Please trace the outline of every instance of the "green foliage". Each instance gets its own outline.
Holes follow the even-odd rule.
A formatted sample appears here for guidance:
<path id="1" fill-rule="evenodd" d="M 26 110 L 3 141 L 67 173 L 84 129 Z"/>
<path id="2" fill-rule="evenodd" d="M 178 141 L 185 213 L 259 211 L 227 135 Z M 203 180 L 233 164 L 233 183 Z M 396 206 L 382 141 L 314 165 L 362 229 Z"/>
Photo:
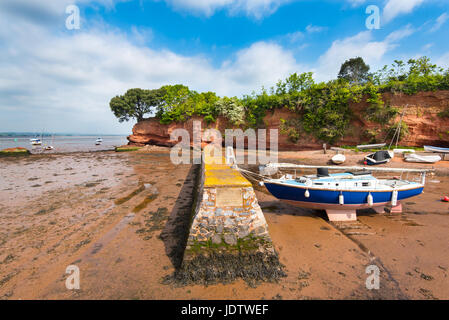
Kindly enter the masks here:
<path id="1" fill-rule="evenodd" d="M 263 119 L 266 115 L 266 111 L 275 109 L 276 108 L 281 108 L 284 106 L 283 101 L 281 97 L 272 93 L 270 94 L 263 88 L 260 94 L 245 95 L 242 100 L 242 103 L 245 108 L 246 120 L 247 126 L 252 127 L 264 127 Z"/>
<path id="2" fill-rule="evenodd" d="M 235 97 L 231 98 L 225 97 L 218 100 L 217 101 L 214 106 L 219 115 L 226 117 L 231 123 L 238 126 L 239 125 L 244 124 L 245 120 L 245 109 L 243 105 L 238 98 Z"/>
<path id="3" fill-rule="evenodd" d="M 399 140 L 397 141 L 400 141 L 408 135 L 409 133 L 408 125 L 404 122 L 396 122 L 387 129 L 386 130 L 387 133 L 386 138 L 391 140 L 392 139 L 393 139 L 395 133 L 398 128 L 400 127 Z M 397 135 L 395 138 L 396 141 L 397 137 Z"/>
<path id="4" fill-rule="evenodd" d="M 347 81 L 352 84 L 359 84 L 364 83 L 368 81 L 370 76 L 369 72 L 370 68 L 364 61 L 361 57 L 356 57 L 358 58 L 353 58 L 346 61 L 342 64 L 340 71 L 338 75 L 338 79 L 343 79 Z"/>
<path id="5" fill-rule="evenodd" d="M 301 136 L 302 124 L 300 120 L 301 119 L 292 118 L 294 119 L 287 119 L 289 120 L 281 119 L 280 120 L 280 133 L 288 136 L 289 140 L 294 143 L 295 143 L 299 140 Z"/>
<path id="6" fill-rule="evenodd" d="M 350 121 L 351 113 L 348 104 L 350 100 L 355 101 L 359 101 L 361 92 L 360 86 L 352 86 L 345 81 L 334 80 L 327 83 L 321 83 L 313 85 L 310 89 L 306 90 L 302 96 L 300 103 L 302 107 L 301 113 L 303 117 L 303 127 L 306 132 L 312 134 L 317 138 L 326 142 L 333 143 L 344 135 Z"/>
<path id="7" fill-rule="evenodd" d="M 122 96 L 117 96 L 111 99 L 110 103 L 110 107 L 115 116 L 119 119 L 119 122 L 127 121 L 131 118 L 134 118 L 138 121 L 143 120 L 145 114 L 154 112 L 161 102 L 161 99 L 164 94 L 164 89 L 147 90 L 136 88 L 134 89 L 130 89 Z"/>
<path id="8" fill-rule="evenodd" d="M 369 74 L 369 68 L 360 57 L 346 61 L 342 66 L 337 80 L 327 82 L 315 83 L 311 72 L 298 74 L 294 73 L 268 90 L 264 88 L 258 93 L 254 92 L 241 98 L 218 97 L 214 92 L 198 93 L 181 84 L 164 86 L 154 90 L 130 89 L 125 95 L 112 98 L 110 104 L 111 109 L 120 121 L 126 121 L 133 117 L 141 121 L 145 114 L 152 113 L 164 124 L 186 121 L 193 116 L 201 116 L 207 122 L 214 122 L 219 115 L 226 117 L 233 125 L 257 128 L 265 127 L 264 118 L 268 112 L 273 112 L 279 108 L 287 108 L 296 113 L 297 117 L 281 122 L 281 133 L 288 135 L 291 142 L 295 142 L 307 133 L 324 142 L 335 143 L 346 134 L 352 116 L 348 102 L 359 102 L 365 96 L 369 105 L 363 114 L 367 120 L 382 124 L 383 129 L 394 129 L 395 124 L 390 124 L 399 111 L 385 103 L 382 98 L 382 93 L 387 92 L 411 94 L 421 91 L 449 90 L 449 70 L 444 70 L 431 63 L 427 57 L 407 61 L 395 60 L 391 66 L 386 66 L 373 74 Z M 364 136 L 371 141 L 375 141 L 378 133 L 365 131 Z M 439 114 L 440 117 L 449 117 L 449 111 L 444 111 Z M 402 135 L 406 134 L 408 130 L 404 128 Z"/>
<path id="9" fill-rule="evenodd" d="M 442 118 L 449 118 L 449 107 L 439 113 L 438 114 L 439 117 Z"/>
<path id="10" fill-rule="evenodd" d="M 449 90 L 449 71 L 438 67 L 430 62 L 430 59 L 424 56 L 418 59 L 410 59 L 406 64 L 400 60 L 395 60 L 391 67 L 385 66 L 374 74 L 373 81 L 379 87 L 381 91 L 386 92 L 386 91 L 404 93 L 411 95 L 421 91 Z"/>
<path id="11" fill-rule="evenodd" d="M 378 138 L 381 134 L 381 130 L 377 129 L 368 129 L 363 132 L 363 136 L 368 142 L 373 144 L 378 143 Z"/>
<path id="12" fill-rule="evenodd" d="M 378 91 L 378 87 L 369 82 L 364 88 L 363 93 L 367 95 L 367 101 L 369 105 L 365 111 L 365 115 L 368 120 L 379 123 L 385 125 L 389 123 L 398 113 L 397 109 L 390 106 L 386 106 L 382 98 L 382 94 Z"/>
<path id="13" fill-rule="evenodd" d="M 207 122 L 214 122 L 217 115 L 217 112 L 214 106 L 219 98 L 215 93 L 211 92 L 199 93 L 195 91 L 191 91 L 187 86 L 181 85 L 168 85 L 161 88 L 165 93 L 162 99 L 162 102 L 159 107 L 156 117 L 159 118 L 161 123 L 166 124 L 173 122 L 183 122 L 193 115 L 203 116 Z"/>

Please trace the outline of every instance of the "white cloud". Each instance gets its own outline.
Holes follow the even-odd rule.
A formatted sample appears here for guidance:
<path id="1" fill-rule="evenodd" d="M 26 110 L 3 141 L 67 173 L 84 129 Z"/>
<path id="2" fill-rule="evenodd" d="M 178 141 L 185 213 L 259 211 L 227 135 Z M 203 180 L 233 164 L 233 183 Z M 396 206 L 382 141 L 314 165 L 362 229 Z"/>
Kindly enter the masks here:
<path id="1" fill-rule="evenodd" d="M 357 7 L 365 3 L 367 1 L 365 0 L 347 0 L 353 7 Z"/>
<path id="2" fill-rule="evenodd" d="M 384 21 L 388 23 L 396 17 L 402 14 L 406 14 L 411 12 L 418 6 L 422 4 L 425 0 L 388 0 L 383 10 L 383 13 Z"/>
<path id="3" fill-rule="evenodd" d="M 436 62 L 437 66 L 438 66 L 449 69 L 449 52 L 447 52 L 441 56 Z"/>
<path id="4" fill-rule="evenodd" d="M 395 31 L 389 34 L 386 39 L 386 42 L 391 43 L 396 42 L 402 39 L 411 35 L 417 31 L 410 25 L 412 24 L 408 24 L 408 25 L 401 29 Z"/>
<path id="5" fill-rule="evenodd" d="M 302 32 L 298 31 L 290 33 L 289 33 L 282 37 L 283 38 L 285 38 L 288 42 L 292 43 L 296 43 L 303 39 L 304 38 L 304 34 Z"/>
<path id="6" fill-rule="evenodd" d="M 163 0 L 172 6 L 177 9 L 190 11 L 196 14 L 199 14 L 207 16 L 212 16 L 217 10 L 226 9 L 230 14 L 234 15 L 242 12 L 248 16 L 259 19 L 272 14 L 281 6 L 292 1 L 293 0 Z"/>
<path id="7" fill-rule="evenodd" d="M 334 41 L 326 53 L 321 56 L 318 61 L 319 66 L 316 71 L 317 77 L 320 80 L 328 80 L 336 77 L 343 62 L 351 58 L 362 57 L 367 64 L 374 70 L 384 64 L 382 61 L 386 53 L 396 47 L 399 40 L 411 35 L 414 31 L 410 25 L 391 33 L 382 41 L 374 41 L 372 31 L 363 31 L 354 36 L 339 40 Z"/>
<path id="8" fill-rule="evenodd" d="M 431 29 L 431 30 L 429 31 L 434 32 L 440 29 L 443 24 L 449 19 L 449 15 L 447 13 L 443 13 L 443 14 L 439 16 L 436 20 L 435 24 L 434 25 Z"/>
<path id="9" fill-rule="evenodd" d="M 58 32 L 44 24 L 30 23 L 28 19 L 16 19 L 14 24 L 8 23 L 7 15 L 4 11 L 0 13 L 0 40 L 5 44 L 0 53 L 0 131 L 18 130 L 25 131 L 41 131 L 43 127 L 47 130 L 59 131 L 111 133 L 116 132 L 130 132 L 131 124 L 119 124 L 109 109 L 109 100 L 114 96 L 134 87 L 149 88 L 157 88 L 166 84 L 182 83 L 198 91 L 215 91 L 221 95 L 239 95 L 250 92 L 263 86 L 271 86 L 278 80 L 293 72 L 305 71 L 296 62 L 292 52 L 273 42 L 257 42 L 246 48 L 237 52 L 220 66 L 215 66 L 204 56 L 186 56 L 167 50 L 150 48 L 140 45 L 151 37 L 151 31 L 135 28 L 127 34 L 108 27 L 99 27 L 90 30 L 84 29 L 74 32 Z"/>
<path id="10" fill-rule="evenodd" d="M 309 33 L 318 33 L 323 31 L 327 28 L 325 27 L 318 26 L 314 26 L 310 24 L 308 26 L 307 24 L 306 31 Z"/>

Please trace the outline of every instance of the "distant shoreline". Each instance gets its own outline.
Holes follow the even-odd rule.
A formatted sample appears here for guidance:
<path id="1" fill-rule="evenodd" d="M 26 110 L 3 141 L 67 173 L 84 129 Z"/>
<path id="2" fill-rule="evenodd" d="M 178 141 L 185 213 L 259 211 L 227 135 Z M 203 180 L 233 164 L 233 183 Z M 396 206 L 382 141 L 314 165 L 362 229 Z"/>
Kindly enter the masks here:
<path id="1" fill-rule="evenodd" d="M 115 136 L 127 136 L 130 134 L 78 134 L 72 133 L 74 134 L 54 133 L 43 133 L 42 136 L 45 137 L 49 137 L 53 136 L 58 137 L 64 136 L 71 137 L 78 137 L 76 136 L 85 137 L 94 137 Z M 17 138 L 25 138 L 32 137 L 41 136 L 41 133 L 19 132 L 0 132 L 0 138 L 6 138 L 10 137 Z"/>

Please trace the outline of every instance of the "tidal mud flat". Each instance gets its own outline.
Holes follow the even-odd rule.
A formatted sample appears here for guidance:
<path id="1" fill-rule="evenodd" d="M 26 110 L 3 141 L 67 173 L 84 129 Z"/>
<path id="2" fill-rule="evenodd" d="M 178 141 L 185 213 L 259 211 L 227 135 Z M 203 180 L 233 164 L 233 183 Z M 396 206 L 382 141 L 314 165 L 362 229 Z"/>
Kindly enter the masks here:
<path id="1" fill-rule="evenodd" d="M 168 150 L 160 149 L 129 153 L 100 152 L 60 155 L 37 155 L 26 158 L 0 158 L 0 298 L 5 299 L 377 299 L 449 299 L 448 261 L 449 251 L 449 204 L 438 201 L 449 189 L 449 177 L 444 174 L 446 162 L 441 162 L 442 169 L 429 178 L 424 194 L 404 203 L 404 214 L 375 214 L 369 211 L 358 213 L 358 222 L 335 224 L 329 223 L 322 213 L 283 205 L 261 188 L 257 188 L 256 194 L 268 224 L 273 243 L 287 274 L 276 283 L 258 283 L 252 286 L 240 279 L 228 284 L 177 286 L 163 281 L 174 272 L 182 257 L 198 167 L 187 165 L 174 166 L 170 161 Z M 332 156 L 309 152 L 286 152 L 279 155 L 280 160 L 323 164 Z M 365 286 L 367 265 L 376 264 L 381 271 L 380 290 L 367 290 Z M 80 270 L 80 290 L 68 290 L 65 285 L 68 265 L 77 265 Z M 392 166 L 403 166 L 399 161 L 391 163 Z"/>

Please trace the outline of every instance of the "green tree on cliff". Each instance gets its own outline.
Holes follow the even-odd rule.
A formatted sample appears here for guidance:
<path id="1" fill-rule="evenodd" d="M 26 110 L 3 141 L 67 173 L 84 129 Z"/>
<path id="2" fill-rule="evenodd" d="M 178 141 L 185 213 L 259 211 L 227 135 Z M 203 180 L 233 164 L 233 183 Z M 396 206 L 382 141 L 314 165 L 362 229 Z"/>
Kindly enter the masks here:
<path id="1" fill-rule="evenodd" d="M 115 116 L 119 119 L 120 122 L 127 121 L 132 118 L 134 118 L 139 121 L 143 120 L 145 114 L 154 113 L 162 103 L 165 92 L 163 88 L 159 89 L 149 90 L 137 88 L 130 89 L 123 95 L 112 98 L 110 102 L 110 107 Z"/>
<path id="2" fill-rule="evenodd" d="M 358 58 L 353 58 L 346 61 L 342 64 L 338 77 L 339 79 L 343 79 L 347 80 L 350 84 L 359 84 L 364 83 L 368 81 L 370 76 L 369 72 L 370 68 L 364 61 L 361 57 L 356 57 Z"/>

